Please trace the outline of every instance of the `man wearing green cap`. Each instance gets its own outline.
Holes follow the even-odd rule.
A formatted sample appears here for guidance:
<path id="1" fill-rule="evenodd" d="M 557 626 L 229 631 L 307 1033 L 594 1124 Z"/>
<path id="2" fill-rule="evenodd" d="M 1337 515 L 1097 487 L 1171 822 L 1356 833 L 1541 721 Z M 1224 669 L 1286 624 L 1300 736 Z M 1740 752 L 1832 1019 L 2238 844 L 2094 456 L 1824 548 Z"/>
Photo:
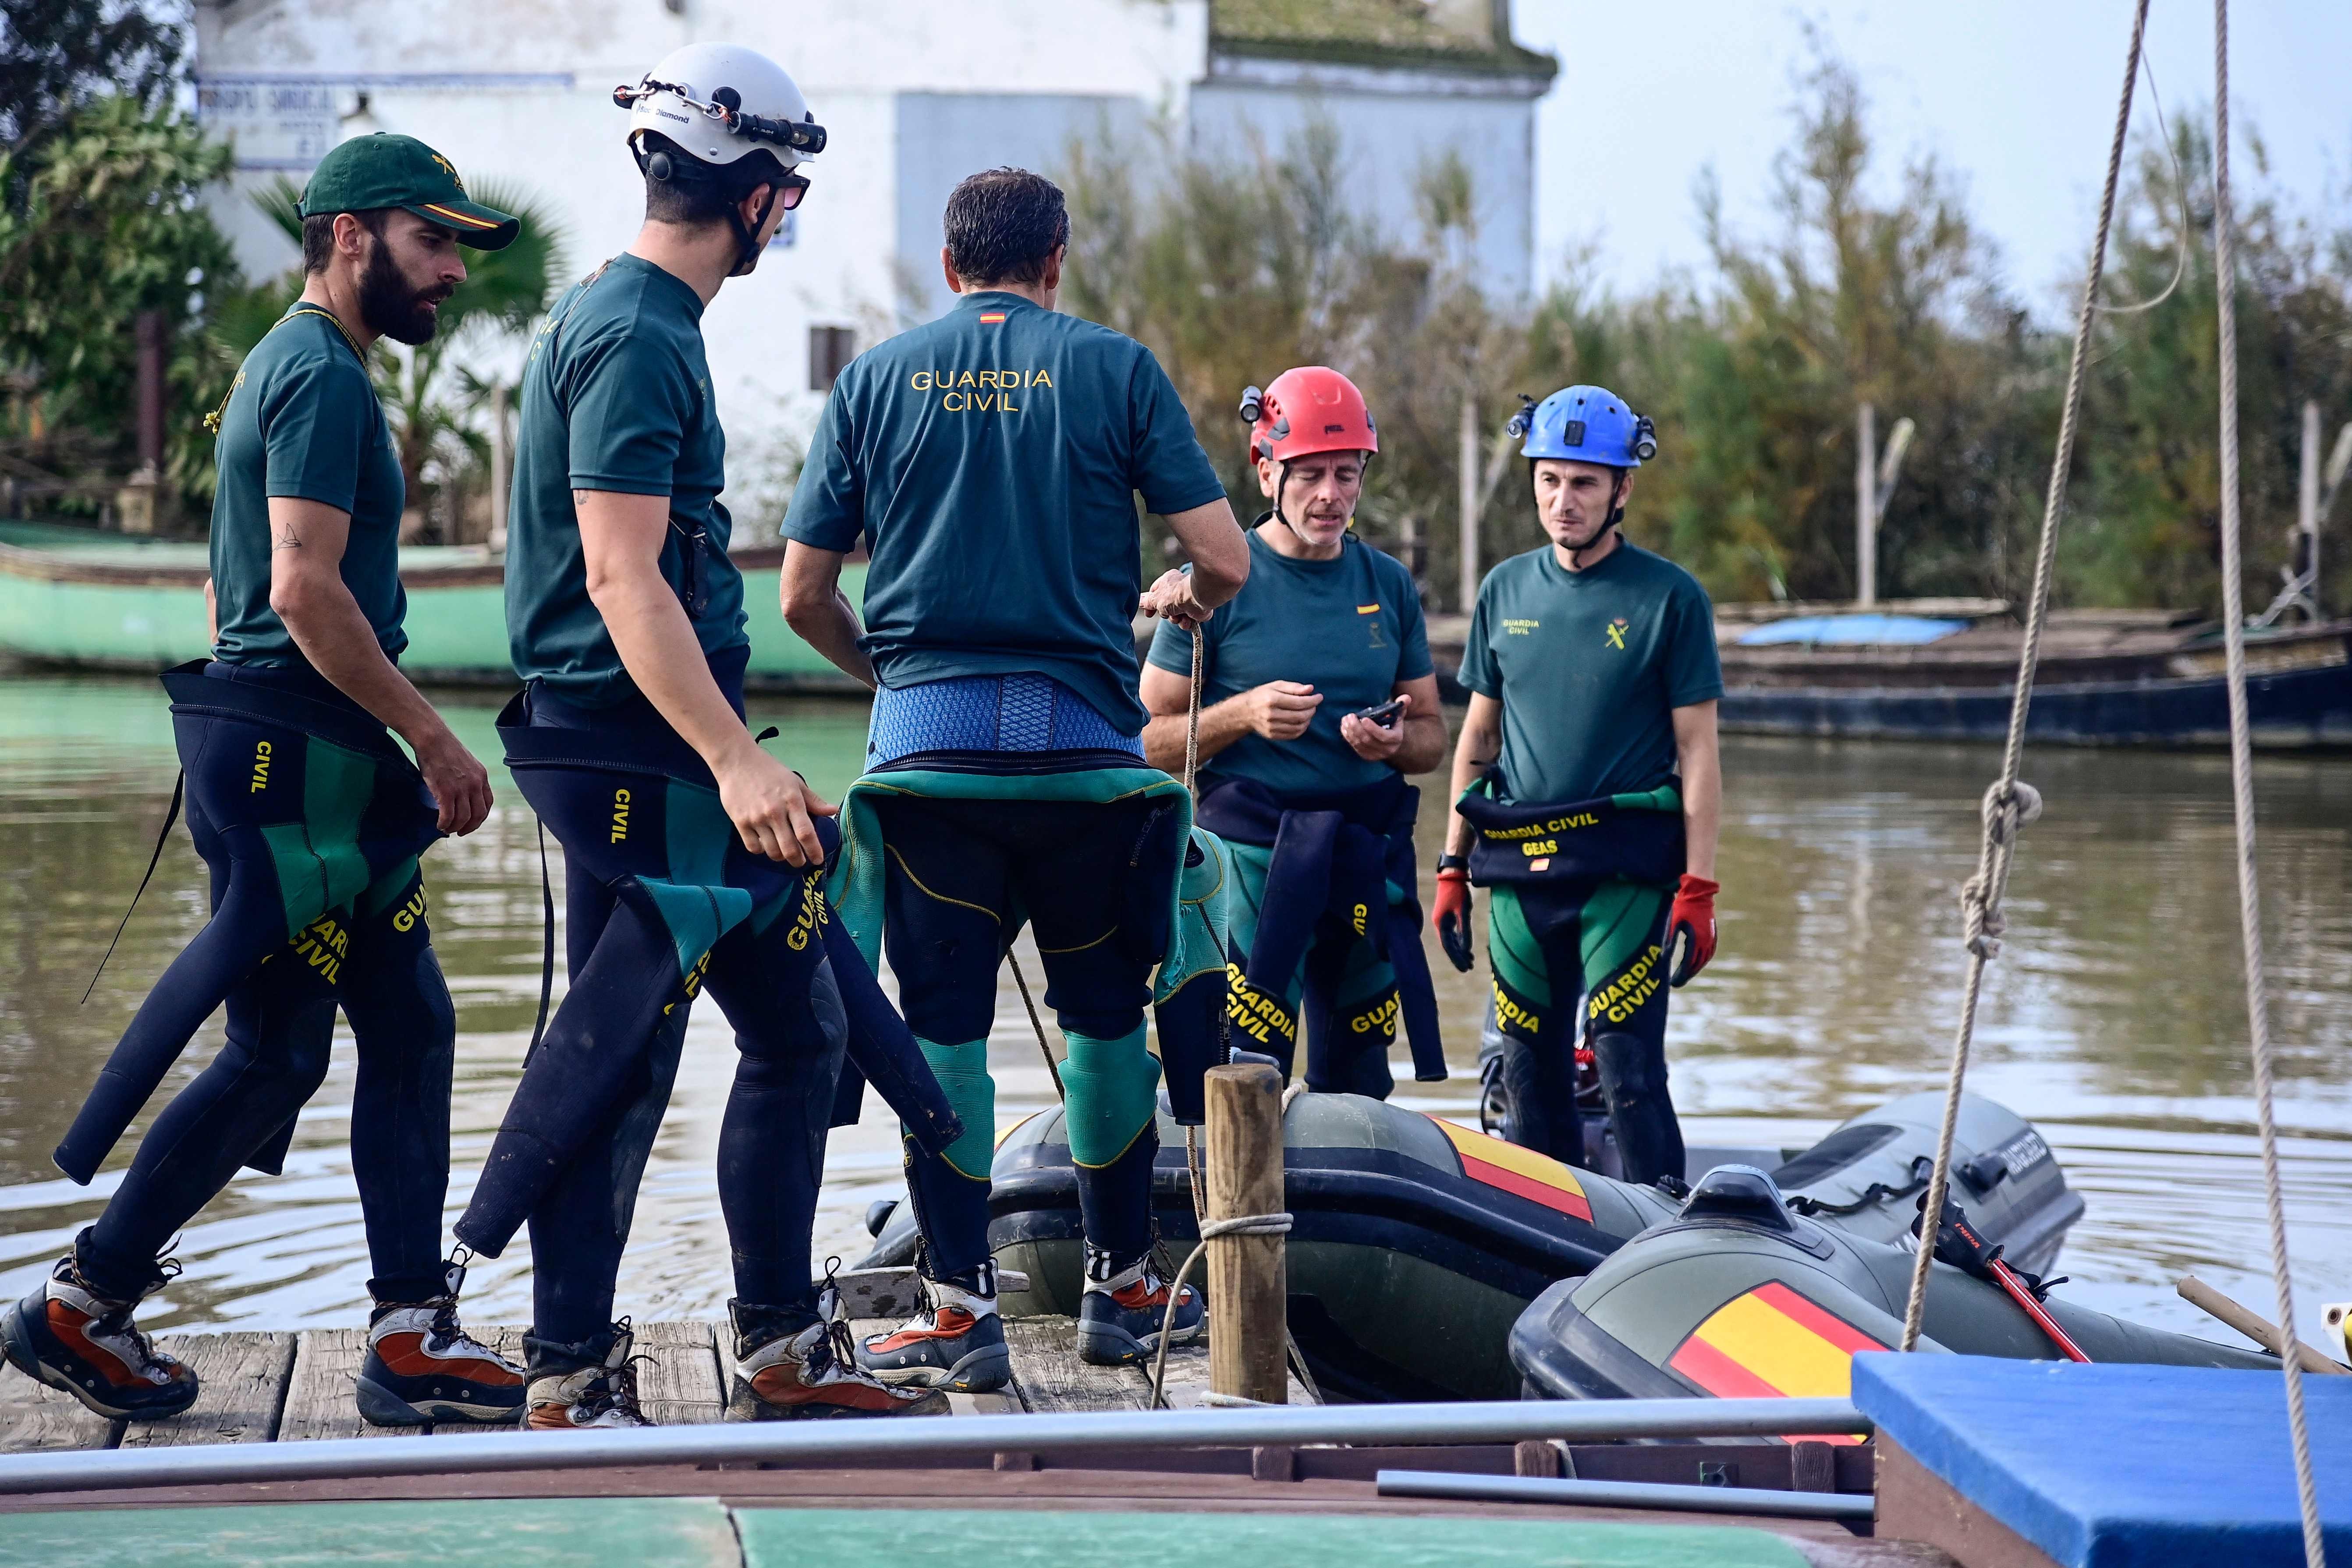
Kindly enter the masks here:
<path id="1" fill-rule="evenodd" d="M 406 641 L 396 552 L 404 482 L 365 357 L 379 336 L 419 345 L 434 336 L 438 307 L 467 277 L 457 246 L 496 249 L 514 238 L 518 220 L 470 201 L 448 162 L 413 137 L 383 134 L 347 141 L 321 161 L 302 197 L 305 290 L 245 361 L 219 413 L 212 558 L 216 617 L 212 658 L 167 673 L 192 839 L 211 870 L 213 915 L 143 1002 L 56 1156 L 73 1179 L 87 1183 L 205 1021 L 226 1003 L 227 1044 L 156 1117 L 114 1195 L 44 1284 L 0 1317 L 0 1341 L 16 1366 L 107 1416 L 152 1420 L 185 1410 L 200 1393 L 194 1371 L 154 1347 L 131 1319 L 137 1302 L 179 1271 L 166 1247 L 241 1167 L 280 1171 L 299 1110 L 324 1080 L 337 1007 L 346 1015 L 358 1052 L 351 1119 L 352 1163 L 373 1268 L 369 1349 L 355 1386 L 361 1415 L 376 1425 L 512 1420 L 522 1404 L 521 1371 L 465 1333 L 456 1315 L 463 1268 L 442 1255 L 441 1217 L 446 1185 L 455 1014 L 430 942 L 417 857 L 437 837 L 478 827 L 491 804 L 488 775 L 396 666 Z"/>

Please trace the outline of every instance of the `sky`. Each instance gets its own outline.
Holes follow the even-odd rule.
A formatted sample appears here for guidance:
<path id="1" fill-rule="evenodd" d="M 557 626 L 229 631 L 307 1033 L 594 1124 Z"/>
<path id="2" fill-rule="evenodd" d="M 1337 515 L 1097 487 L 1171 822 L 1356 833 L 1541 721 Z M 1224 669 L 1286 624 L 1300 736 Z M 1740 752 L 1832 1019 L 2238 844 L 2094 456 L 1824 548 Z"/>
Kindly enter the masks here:
<path id="1" fill-rule="evenodd" d="M 1791 142 L 1797 77 L 1809 66 L 1808 23 L 1858 72 L 1878 151 L 1876 175 L 1891 184 L 1906 154 L 1931 151 L 1963 180 L 1969 212 L 1999 247 L 2011 290 L 2043 318 L 2065 314 L 2064 281 L 2086 258 L 2131 23 L 2131 0 L 1838 0 L 1807 6 L 1763 0 L 1516 0 L 1515 33 L 1525 45 L 1554 52 L 1561 69 L 1538 116 L 1538 271 L 1549 277 L 1572 243 L 1599 240 L 1598 276 L 1621 292 L 1642 289 L 1672 267 L 1705 270 L 1693 180 L 1711 163 L 1722 183 L 1727 215 L 1746 232 L 1765 232 L 1772 160 Z M 2231 7 L 2235 183 L 2244 189 L 2255 177 L 2246 131 L 2260 134 L 2276 186 L 2306 212 L 2334 192 L 2340 210 L 2352 203 L 2352 0 L 2241 0 Z M 2152 0 L 2147 49 L 2167 116 L 2211 103 L 2213 93 L 2213 10 L 2210 0 Z M 2154 124 L 2143 79 L 2133 127 Z"/>

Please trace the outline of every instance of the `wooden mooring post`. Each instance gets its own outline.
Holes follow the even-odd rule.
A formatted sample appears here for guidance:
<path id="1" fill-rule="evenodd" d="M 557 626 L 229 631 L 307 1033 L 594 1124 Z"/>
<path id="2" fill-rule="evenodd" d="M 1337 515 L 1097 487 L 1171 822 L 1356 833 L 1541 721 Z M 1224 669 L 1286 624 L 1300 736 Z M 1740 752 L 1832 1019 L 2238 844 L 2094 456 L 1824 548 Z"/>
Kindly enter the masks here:
<path id="1" fill-rule="evenodd" d="M 1209 1243 L 1207 1261 L 1211 1388 L 1214 1393 L 1275 1405 L 1286 1404 L 1286 1237 L 1270 1234 L 1224 1236 Z M 1280 1074 L 1263 1063 L 1212 1068 L 1206 1080 L 1205 1217 L 1207 1221 L 1280 1214 L 1286 1210 Z"/>

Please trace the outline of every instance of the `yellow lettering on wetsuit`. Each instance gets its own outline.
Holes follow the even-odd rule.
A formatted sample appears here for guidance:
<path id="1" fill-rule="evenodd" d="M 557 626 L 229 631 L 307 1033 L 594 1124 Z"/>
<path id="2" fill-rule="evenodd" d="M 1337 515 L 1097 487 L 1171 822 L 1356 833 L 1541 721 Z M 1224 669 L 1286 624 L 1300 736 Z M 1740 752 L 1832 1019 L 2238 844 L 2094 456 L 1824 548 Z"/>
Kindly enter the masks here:
<path id="1" fill-rule="evenodd" d="M 698 994 L 706 973 L 711 952 L 707 949 L 684 977 L 682 987 L 684 999 L 690 1003 Z M 663 1011 L 665 1017 L 672 1013 L 677 1003 L 665 1005 Z"/>
<path id="2" fill-rule="evenodd" d="M 1558 852 L 1558 842 L 1552 838 L 1521 843 L 1519 847 L 1524 856 L 1533 858 L 1551 855 Z"/>
<path id="3" fill-rule="evenodd" d="M 1506 991 L 1499 982 L 1490 982 L 1498 1023 L 1508 1025 L 1516 1025 L 1529 1034 L 1537 1033 L 1540 1027 L 1539 1016 L 1523 1006 Z"/>
<path id="4" fill-rule="evenodd" d="M 803 950 L 829 921 L 829 908 L 819 890 L 814 877 L 803 879 L 800 906 L 793 925 L 785 937 L 788 947 L 796 952 Z"/>
<path id="5" fill-rule="evenodd" d="M 1286 1041 L 1294 1037 L 1295 1026 L 1287 1011 L 1271 997 L 1251 986 L 1238 965 L 1228 963 L 1228 1016 L 1231 1023 L 1262 1043 L 1269 1041 L 1277 1034 Z"/>
<path id="6" fill-rule="evenodd" d="M 1658 991 L 1663 978 L 1657 972 L 1662 950 L 1654 943 L 1613 982 L 1591 996 L 1587 1006 L 1589 1019 L 1607 1018 L 1612 1023 L 1622 1024 L 1630 1020 L 1642 1005 Z"/>
<path id="7" fill-rule="evenodd" d="M 255 758 L 249 793 L 261 793 L 267 789 L 272 748 L 270 741 L 263 740 L 257 743 Z"/>
<path id="8" fill-rule="evenodd" d="M 341 963 L 348 952 L 349 933 L 331 912 L 315 919 L 292 939 L 289 945 L 310 968 L 319 971 L 329 984 L 338 984 Z"/>
<path id="9" fill-rule="evenodd" d="M 616 844 L 625 841 L 627 836 L 629 811 L 632 796 L 630 790 L 625 787 L 615 790 L 609 842 Z"/>
<path id="10" fill-rule="evenodd" d="M 406 932 L 425 919 L 427 910 L 427 900 L 425 889 L 420 882 L 418 890 L 394 916 L 392 923 L 396 931 Z"/>
<path id="11" fill-rule="evenodd" d="M 1362 1013 L 1350 1019 L 1349 1026 L 1352 1031 L 1360 1034 L 1377 1032 L 1386 1034 L 1393 1034 L 1393 1022 L 1399 1013 L 1401 1005 L 1397 996 L 1391 994 L 1381 1005 L 1369 1013 Z"/>

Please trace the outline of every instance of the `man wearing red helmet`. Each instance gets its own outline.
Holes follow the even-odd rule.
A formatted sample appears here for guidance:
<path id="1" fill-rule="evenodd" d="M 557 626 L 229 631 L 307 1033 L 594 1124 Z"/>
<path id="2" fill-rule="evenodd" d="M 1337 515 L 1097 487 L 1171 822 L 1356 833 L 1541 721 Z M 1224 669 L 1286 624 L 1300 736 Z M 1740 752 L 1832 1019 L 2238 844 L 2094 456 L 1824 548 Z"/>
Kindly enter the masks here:
<path id="1" fill-rule="evenodd" d="M 1229 1009 L 1234 1044 L 1268 1050 L 1291 1073 L 1302 1034 L 1310 1088 L 1385 1097 L 1394 1086 L 1387 1058 L 1402 1015 L 1422 1079 L 1445 1077 L 1426 963 L 1421 950 L 1412 837 L 1419 796 L 1404 777 L 1436 766 L 1447 742 L 1419 598 L 1408 568 L 1350 531 L 1369 459 L 1378 449 L 1378 432 L 1360 390 L 1337 370 L 1296 367 L 1243 399 L 1261 488 L 1271 502 L 1249 536 L 1252 573 L 1240 595 L 1198 632 L 1203 679 L 1200 823 L 1221 836 L 1231 853 Z M 1164 624 L 1151 646 L 1139 692 L 1153 717 L 1143 736 L 1148 760 L 1172 773 L 1183 766 L 1194 655 L 1193 636 Z"/>

